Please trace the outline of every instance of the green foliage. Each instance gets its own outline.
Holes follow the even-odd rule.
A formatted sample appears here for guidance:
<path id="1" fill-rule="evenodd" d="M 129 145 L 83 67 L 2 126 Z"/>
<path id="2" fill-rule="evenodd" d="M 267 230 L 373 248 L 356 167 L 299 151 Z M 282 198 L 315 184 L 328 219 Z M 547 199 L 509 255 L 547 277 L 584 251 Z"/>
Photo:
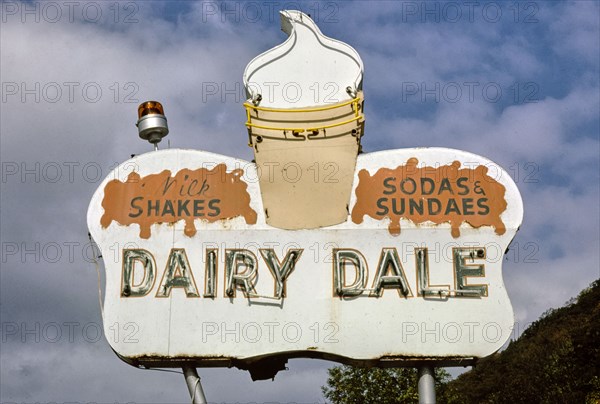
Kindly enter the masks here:
<path id="1" fill-rule="evenodd" d="M 357 403 L 372 404 L 395 404 L 418 403 L 417 380 L 417 370 L 409 368 L 393 368 L 389 369 L 373 368 L 357 368 L 349 366 L 337 366 L 328 370 L 329 376 L 326 386 L 322 387 L 323 395 L 334 404 L 353 404 Z M 436 390 L 440 389 L 447 381 L 449 377 L 448 373 L 442 369 L 436 369 Z"/>
<path id="2" fill-rule="evenodd" d="M 446 385 L 443 394 L 438 396 L 439 403 L 589 403 L 600 404 L 600 279 L 561 308 L 547 311 L 541 318 L 530 326 L 517 341 L 513 341 L 503 352 L 484 359 L 471 371 L 462 375 Z"/>
<path id="3" fill-rule="evenodd" d="M 452 381 L 443 369 L 436 369 L 436 386 L 437 400 L 439 404 L 488 403 L 569 403 L 600 404 L 600 279 L 561 308 L 548 311 L 528 328 L 517 341 L 512 341 L 504 351 L 479 361 L 475 368 Z M 408 368 L 392 369 L 369 369 L 340 366 L 330 369 L 326 387 L 322 387 L 323 395 L 334 404 L 363 403 L 367 404 L 410 403 L 418 402 L 416 370 Z"/>

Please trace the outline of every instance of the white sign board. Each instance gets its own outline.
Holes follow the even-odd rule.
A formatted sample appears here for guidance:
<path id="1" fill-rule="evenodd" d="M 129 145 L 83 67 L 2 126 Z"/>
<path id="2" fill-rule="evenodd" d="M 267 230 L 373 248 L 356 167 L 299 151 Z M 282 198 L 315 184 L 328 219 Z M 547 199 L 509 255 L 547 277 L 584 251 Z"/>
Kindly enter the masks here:
<path id="1" fill-rule="evenodd" d="M 489 160 L 467 152 L 440 148 L 418 148 L 359 154 L 346 223 L 312 230 L 281 230 L 266 224 L 255 164 L 207 152 L 171 149 L 137 156 L 117 167 L 98 187 L 88 210 L 88 227 L 103 253 L 106 275 L 104 322 L 106 336 L 114 336 L 114 326 L 128 331 L 108 341 L 119 356 L 133 365 L 178 366 L 192 361 L 196 366 L 247 366 L 257 360 L 274 355 L 285 357 L 317 357 L 355 364 L 406 365 L 424 359 L 466 364 L 497 351 L 510 337 L 514 314 L 502 278 L 502 257 L 522 221 L 523 209 L 520 194 L 507 172 Z M 276 180 L 297 181 L 300 176 L 313 176 L 315 182 L 337 181 L 335 168 L 322 163 L 305 172 L 279 167 L 259 175 L 285 176 Z"/>

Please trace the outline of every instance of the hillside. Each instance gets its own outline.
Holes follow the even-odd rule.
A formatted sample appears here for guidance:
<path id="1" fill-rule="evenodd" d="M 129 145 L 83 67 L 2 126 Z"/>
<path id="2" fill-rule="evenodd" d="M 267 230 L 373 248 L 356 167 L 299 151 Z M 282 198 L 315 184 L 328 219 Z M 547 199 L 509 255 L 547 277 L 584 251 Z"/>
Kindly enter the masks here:
<path id="1" fill-rule="evenodd" d="M 600 403 L 600 280 L 597 280 L 563 307 L 547 311 L 542 317 L 528 328 L 518 340 L 514 341 L 503 351 L 480 361 L 475 368 L 445 385 L 438 394 L 438 403 Z"/>

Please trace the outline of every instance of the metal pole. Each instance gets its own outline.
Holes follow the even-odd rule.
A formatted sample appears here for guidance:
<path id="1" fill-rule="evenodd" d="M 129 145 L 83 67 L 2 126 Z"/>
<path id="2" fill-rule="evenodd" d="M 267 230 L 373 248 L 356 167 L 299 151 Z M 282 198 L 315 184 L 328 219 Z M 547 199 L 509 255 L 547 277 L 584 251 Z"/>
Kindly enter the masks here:
<path id="1" fill-rule="evenodd" d="M 435 385 L 435 375 L 433 366 L 422 366 L 418 368 L 418 384 L 419 404 L 436 404 Z"/>
<path id="2" fill-rule="evenodd" d="M 196 368 L 190 367 L 183 367 L 183 372 L 190 395 L 192 404 L 207 404 L 206 398 L 203 391 L 200 379 L 196 370 Z"/>

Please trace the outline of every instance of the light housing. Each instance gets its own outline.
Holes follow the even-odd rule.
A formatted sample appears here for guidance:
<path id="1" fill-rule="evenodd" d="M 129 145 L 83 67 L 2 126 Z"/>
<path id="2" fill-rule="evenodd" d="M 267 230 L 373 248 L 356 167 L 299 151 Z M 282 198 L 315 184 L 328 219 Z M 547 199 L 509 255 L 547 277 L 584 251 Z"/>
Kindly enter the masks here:
<path id="1" fill-rule="evenodd" d="M 140 138 L 146 140 L 154 145 L 156 150 L 158 144 L 169 132 L 167 121 L 162 104 L 156 101 L 147 101 L 140 104 L 138 108 L 138 120 L 136 124 L 137 125 Z"/>

